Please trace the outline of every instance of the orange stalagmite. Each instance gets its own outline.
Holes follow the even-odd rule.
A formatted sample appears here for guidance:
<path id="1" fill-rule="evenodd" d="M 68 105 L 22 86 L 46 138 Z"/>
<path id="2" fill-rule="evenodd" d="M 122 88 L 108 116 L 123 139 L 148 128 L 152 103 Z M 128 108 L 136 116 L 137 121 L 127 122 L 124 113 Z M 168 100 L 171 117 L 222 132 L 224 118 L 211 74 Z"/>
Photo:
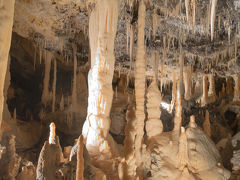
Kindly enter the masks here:
<path id="1" fill-rule="evenodd" d="M 83 136 L 81 135 L 78 139 L 78 145 L 77 160 L 77 165 L 76 176 L 76 180 L 84 180 L 84 165 L 83 150 L 83 145 L 84 147 L 83 140 Z"/>

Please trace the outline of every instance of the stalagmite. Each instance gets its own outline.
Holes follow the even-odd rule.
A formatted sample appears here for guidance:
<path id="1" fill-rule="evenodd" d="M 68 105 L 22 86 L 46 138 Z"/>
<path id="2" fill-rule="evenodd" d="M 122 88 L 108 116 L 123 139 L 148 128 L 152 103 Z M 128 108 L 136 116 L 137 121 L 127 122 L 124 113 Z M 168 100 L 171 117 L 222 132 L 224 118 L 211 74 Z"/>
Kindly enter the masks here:
<path id="1" fill-rule="evenodd" d="M 240 80 L 239 75 L 235 75 L 234 78 L 235 83 L 234 90 L 234 96 L 233 101 L 239 101 L 240 97 Z"/>
<path id="2" fill-rule="evenodd" d="M 88 75 L 88 88 L 89 92 L 88 97 L 88 107 L 87 118 L 83 126 L 82 134 L 83 134 L 86 147 L 91 157 L 93 163 L 98 167 L 100 166 L 108 176 L 115 176 L 117 172 L 114 171 L 114 161 L 106 161 L 103 168 L 102 161 L 98 158 L 100 154 L 106 158 L 115 159 L 111 157 L 119 152 L 112 138 L 109 134 L 110 124 L 110 112 L 113 98 L 112 81 L 113 77 L 115 60 L 114 53 L 114 42 L 117 28 L 119 1 L 117 0 L 97 0 L 94 8 L 91 12 L 89 22 L 89 32 L 91 55 L 91 68 Z"/>
<path id="3" fill-rule="evenodd" d="M 55 108 L 56 94 L 56 88 L 57 74 L 57 62 L 55 58 L 54 60 L 54 69 L 53 80 L 52 89 L 53 93 L 52 100 L 52 112 L 55 112 Z"/>
<path id="4" fill-rule="evenodd" d="M 136 153 L 136 157 L 137 167 L 141 166 L 142 162 L 141 154 L 142 146 L 142 140 L 144 133 L 144 125 L 145 115 L 144 111 L 145 95 L 145 67 L 146 69 L 145 60 L 145 52 L 144 41 L 145 27 L 146 7 L 144 1 L 145 0 L 141 0 L 139 5 L 138 16 L 138 34 L 137 51 L 136 55 L 135 72 L 135 86 L 136 106 L 136 131 L 137 131 L 135 143 Z"/>
<path id="5" fill-rule="evenodd" d="M 213 41 L 214 35 L 215 21 L 216 12 L 217 0 L 211 0 L 211 41 Z"/>
<path id="6" fill-rule="evenodd" d="M 76 176 L 76 180 L 84 180 L 84 165 L 83 150 L 83 145 L 84 147 L 83 140 L 83 136 L 81 135 L 78 140 L 78 145 L 77 160 L 77 165 Z"/>
<path id="7" fill-rule="evenodd" d="M 163 127 L 162 123 L 160 119 L 161 113 L 159 106 L 159 105 L 161 102 L 161 95 L 156 83 L 156 80 L 154 79 L 150 86 L 149 86 L 147 94 L 147 105 L 148 119 L 146 123 L 146 130 L 148 138 L 150 138 L 157 135 L 162 133 L 163 129 Z"/>
<path id="8" fill-rule="evenodd" d="M 3 117 L 4 99 L 5 101 L 4 92 L 5 84 L 5 80 L 8 64 L 9 55 L 10 43 L 11 45 L 12 29 L 13 24 L 14 8 L 15 0 L 3 0 L 0 5 L 0 53 L 0 66 L 1 70 L 0 75 L 0 126 L 1 128 L 1 124 L 4 117 Z M 1 135 L 2 131 L 0 127 L 0 141 L 1 139 Z"/>
<path id="9" fill-rule="evenodd" d="M 207 134 L 210 139 L 211 137 L 211 126 L 209 116 L 209 112 L 207 109 L 205 115 L 205 120 L 203 124 L 203 128 L 205 133 Z"/>
<path id="10" fill-rule="evenodd" d="M 136 136 L 136 128 L 135 130 L 136 123 L 135 108 L 133 104 L 130 104 L 128 107 L 126 115 L 127 124 L 125 128 L 125 132 L 124 147 L 124 154 L 126 165 L 126 169 L 124 175 L 126 179 L 134 179 L 134 178 L 136 175 L 136 165 L 135 150 L 135 146 L 134 144 Z"/>
<path id="11" fill-rule="evenodd" d="M 50 127 L 49 141 L 49 144 L 55 144 L 55 124 L 53 123 L 51 123 L 49 127 Z"/>
<path id="12" fill-rule="evenodd" d="M 178 153 L 179 161 L 179 165 L 178 165 L 181 170 L 182 170 L 187 166 L 188 162 L 188 148 L 187 150 L 188 146 L 186 132 L 184 127 L 181 127 L 181 131 L 179 139 L 179 148 Z"/>
<path id="13" fill-rule="evenodd" d="M 175 109 L 174 124 L 174 130 L 177 134 L 177 136 L 179 135 L 182 124 L 182 112 L 181 97 L 180 87 L 180 83 L 178 80 L 177 87 L 177 93 L 176 102 Z"/>
<path id="14" fill-rule="evenodd" d="M 48 101 L 50 97 L 49 96 L 49 83 L 50 77 L 51 61 L 53 56 L 51 52 L 47 51 L 44 53 L 46 53 L 45 60 L 45 66 L 44 77 L 43 84 L 42 99 L 41 98 L 42 103 L 46 106 Z"/>

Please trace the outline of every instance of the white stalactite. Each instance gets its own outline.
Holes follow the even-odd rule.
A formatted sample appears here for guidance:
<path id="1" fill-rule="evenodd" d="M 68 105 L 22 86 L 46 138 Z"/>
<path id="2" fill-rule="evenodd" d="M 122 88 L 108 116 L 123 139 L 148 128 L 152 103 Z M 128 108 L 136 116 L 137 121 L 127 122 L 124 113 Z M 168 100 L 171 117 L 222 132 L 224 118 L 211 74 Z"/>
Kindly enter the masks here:
<path id="1" fill-rule="evenodd" d="M 211 41 L 213 41 L 214 36 L 215 22 L 216 12 L 217 0 L 211 0 Z"/>
<path id="2" fill-rule="evenodd" d="M 46 53 L 45 60 L 45 66 L 44 77 L 43 84 L 42 99 L 41 99 L 43 104 L 46 106 L 49 99 L 50 99 L 49 94 L 49 83 L 50 77 L 51 61 L 53 56 L 51 52 L 47 51 L 44 53 Z"/>
<path id="3" fill-rule="evenodd" d="M 144 111 L 145 97 L 145 74 L 146 70 L 145 59 L 145 49 L 144 45 L 145 27 L 146 7 L 144 1 L 145 0 L 141 0 L 139 5 L 138 16 L 138 37 L 136 58 L 135 69 L 135 87 L 136 107 L 136 131 L 137 131 L 135 144 L 136 152 L 136 158 L 137 166 L 141 166 L 142 162 L 141 154 L 143 137 L 144 133 L 144 125 L 145 115 Z"/>
<path id="4" fill-rule="evenodd" d="M 89 26 L 89 32 L 91 55 L 91 68 L 88 75 L 88 87 L 89 91 L 88 104 L 88 111 L 87 118 L 84 124 L 83 129 L 83 135 L 85 139 L 86 146 L 91 157 L 95 153 L 117 151 L 110 142 L 114 142 L 110 137 L 109 133 L 110 123 L 110 113 L 112 102 L 113 97 L 112 82 L 113 77 L 115 60 L 114 53 L 114 43 L 117 27 L 118 14 L 119 4 L 119 0 L 97 0 L 95 7 L 92 11 L 90 15 Z M 98 158 L 93 160 L 96 164 L 99 159 Z M 111 169 L 105 169 L 108 171 L 112 170 Z"/>
<path id="5" fill-rule="evenodd" d="M 3 109 L 5 102 L 4 104 L 5 97 L 4 99 L 4 94 L 5 80 L 6 74 L 8 67 L 9 51 L 11 42 L 12 32 L 13 21 L 14 13 L 14 8 L 15 0 L 3 0 L 1 4 L 0 5 L 0 70 L 1 68 L 0 74 L 0 128 L 3 119 Z M 2 132 L 1 127 L 0 129 L 0 141 L 1 139 L 1 130 Z"/>
<path id="6" fill-rule="evenodd" d="M 56 96 L 56 88 L 57 74 L 57 62 L 55 58 L 54 60 L 54 72 L 53 77 L 52 92 L 53 92 L 52 95 L 53 93 L 52 100 L 52 112 L 55 112 L 55 108 Z"/>

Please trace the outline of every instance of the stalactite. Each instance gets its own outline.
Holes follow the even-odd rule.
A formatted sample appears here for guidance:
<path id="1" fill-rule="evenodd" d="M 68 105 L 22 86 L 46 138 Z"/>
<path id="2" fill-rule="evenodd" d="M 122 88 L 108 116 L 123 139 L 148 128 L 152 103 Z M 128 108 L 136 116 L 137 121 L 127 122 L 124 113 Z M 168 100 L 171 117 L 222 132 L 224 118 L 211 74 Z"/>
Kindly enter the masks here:
<path id="1" fill-rule="evenodd" d="M 131 25 L 131 29 L 130 40 L 130 73 L 132 69 L 133 57 L 134 45 L 134 41 L 135 37 L 134 39 L 135 35 L 134 37 L 135 31 L 135 25 L 133 25 L 135 24 Z"/>
<path id="2" fill-rule="evenodd" d="M 179 76 L 180 82 L 179 80 L 180 84 L 180 88 L 181 98 L 185 97 L 184 96 L 184 90 L 183 79 L 183 75 L 184 61 L 184 55 L 180 55 L 179 63 L 180 65 L 180 78 Z"/>
<path id="3" fill-rule="evenodd" d="M 42 100 L 41 98 L 42 103 L 46 106 L 49 99 L 49 83 L 50 77 L 51 61 L 53 56 L 51 52 L 47 51 L 44 53 L 46 53 L 45 60 L 45 69 L 44 74 L 43 87 Z"/>
<path id="4" fill-rule="evenodd" d="M 196 19 L 196 0 L 192 0 L 192 19 L 193 17 L 192 21 L 193 23 L 192 24 L 193 32 L 195 33 Z"/>
<path id="5" fill-rule="evenodd" d="M 189 4 L 189 0 L 185 0 L 185 4 L 186 14 L 187 22 L 189 22 L 190 11 Z"/>
<path id="6" fill-rule="evenodd" d="M 64 111 L 64 95 L 62 94 L 60 102 L 60 111 Z"/>
<path id="7" fill-rule="evenodd" d="M 34 47 L 34 71 L 36 67 L 36 63 L 37 53 L 37 48 L 35 44 Z"/>
<path id="8" fill-rule="evenodd" d="M 228 43 L 231 44 L 231 27 L 229 25 L 228 30 Z"/>
<path id="9" fill-rule="evenodd" d="M 53 93 L 52 100 L 52 112 L 55 112 L 55 108 L 56 94 L 56 88 L 57 74 L 57 62 L 55 58 L 54 60 L 54 69 L 53 80 L 52 89 Z"/>
<path id="10" fill-rule="evenodd" d="M 13 121 L 16 122 L 17 122 L 17 115 L 16 108 L 14 108 L 13 115 Z"/>
<path id="11" fill-rule="evenodd" d="M 207 135 L 207 136 L 211 138 L 211 126 L 209 118 L 209 112 L 207 109 L 205 115 L 205 120 L 203 124 L 203 127 L 204 131 Z"/>
<path id="12" fill-rule="evenodd" d="M 15 0 L 4 0 L 1 5 L 0 8 L 0 54 L 0 66 L 1 70 L 0 75 L 0 127 L 1 127 L 2 119 L 3 119 L 5 99 L 4 94 L 5 83 L 5 79 L 8 67 L 9 53 L 11 41 L 14 12 L 14 8 Z M 2 132 L 1 128 L 0 129 L 0 141 Z"/>
<path id="13" fill-rule="evenodd" d="M 207 7 L 206 18 L 205 22 L 206 20 L 206 32 L 208 36 L 209 34 L 209 30 L 211 19 L 211 12 L 210 3 Z"/>
<path id="14" fill-rule="evenodd" d="M 201 106 L 204 106 L 208 104 L 208 89 L 207 82 L 208 84 L 207 77 L 205 74 L 203 77 L 203 94 L 201 98 Z"/>
<path id="15" fill-rule="evenodd" d="M 144 1 L 145 0 L 141 0 L 139 5 L 138 18 L 138 39 L 137 46 L 138 44 L 136 56 L 135 71 L 135 85 L 136 105 L 136 129 L 137 131 L 135 144 L 136 152 L 136 160 L 137 166 L 141 166 L 142 162 L 141 153 L 142 144 L 142 140 L 144 133 L 144 125 L 145 115 L 144 111 L 145 95 L 145 70 L 146 72 L 145 57 L 144 36 L 145 27 L 146 7 Z"/>
<path id="16" fill-rule="evenodd" d="M 126 39 L 127 37 L 126 46 L 126 51 L 128 55 L 129 52 L 129 33 L 130 25 L 127 21 L 126 26 Z"/>
<path id="17" fill-rule="evenodd" d="M 172 95 L 171 106 L 171 110 L 169 111 L 172 111 L 172 107 L 173 108 L 176 101 L 177 91 L 177 84 L 176 79 L 176 75 L 175 71 L 172 75 Z"/>
<path id="18" fill-rule="evenodd" d="M 235 83 L 234 90 L 234 96 L 233 101 L 239 101 L 240 95 L 240 80 L 239 75 L 235 75 L 234 78 Z"/>
<path id="19" fill-rule="evenodd" d="M 76 57 L 77 50 L 77 46 L 74 44 L 72 45 L 73 49 L 74 62 L 73 77 L 73 84 L 72 88 L 73 86 L 72 91 L 72 106 L 73 110 L 76 110 L 77 106 L 77 55 Z"/>
<path id="20" fill-rule="evenodd" d="M 78 146 L 77 159 L 77 163 L 76 176 L 76 180 L 84 180 L 84 165 L 83 150 L 83 145 L 84 147 L 83 140 L 83 136 L 81 135 L 78 139 Z"/>
<path id="21" fill-rule="evenodd" d="M 146 130 L 148 138 L 150 139 L 150 138 L 162 133 L 163 129 L 163 125 L 160 119 L 159 119 L 161 115 L 161 111 L 159 107 L 160 102 L 161 104 L 161 98 L 162 100 L 161 94 L 158 89 L 155 78 L 154 78 L 153 82 L 152 82 L 147 91 L 147 105 L 148 119 L 146 123 Z"/>
<path id="22" fill-rule="evenodd" d="M 185 89 L 184 93 L 184 97 L 186 100 L 190 100 L 192 95 L 192 89 L 191 85 L 192 85 L 191 79 L 192 75 L 192 67 L 190 66 L 188 66 L 185 71 L 184 74 L 184 91 Z"/>
<path id="23" fill-rule="evenodd" d="M 217 0 L 211 0 L 211 41 L 213 41 L 214 35 L 215 20 L 216 12 Z"/>
<path id="24" fill-rule="evenodd" d="M 153 25 L 152 23 L 153 29 L 153 36 L 155 40 L 156 33 L 158 26 L 158 19 L 156 11 L 155 10 L 152 16 L 152 21 Z"/>
<path id="25" fill-rule="evenodd" d="M 232 78 L 231 77 L 227 77 L 226 80 L 226 93 L 233 96 L 234 94 L 233 89 L 233 85 Z"/>
<path id="26" fill-rule="evenodd" d="M 215 102 L 217 97 L 216 96 L 215 83 L 214 79 L 214 75 L 212 74 L 210 74 L 208 78 L 209 78 L 209 90 L 208 95 L 210 102 L 211 103 Z"/>
<path id="27" fill-rule="evenodd" d="M 55 124 L 53 123 L 50 124 L 50 129 L 49 140 L 49 144 L 55 144 Z"/>
<path id="28" fill-rule="evenodd" d="M 39 59 L 41 65 L 42 63 L 42 54 L 43 50 L 39 47 Z"/>

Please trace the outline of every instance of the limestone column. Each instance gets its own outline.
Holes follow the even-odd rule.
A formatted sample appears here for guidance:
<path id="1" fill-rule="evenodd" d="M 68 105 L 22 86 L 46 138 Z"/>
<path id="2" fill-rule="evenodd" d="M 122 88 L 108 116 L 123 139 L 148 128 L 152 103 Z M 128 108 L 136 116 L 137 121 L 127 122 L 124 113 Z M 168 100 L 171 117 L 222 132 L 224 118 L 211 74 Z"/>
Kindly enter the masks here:
<path id="1" fill-rule="evenodd" d="M 144 111 L 145 93 L 145 71 L 146 73 L 145 67 L 146 69 L 144 40 L 145 32 L 145 27 L 146 7 L 144 1 L 145 0 L 141 0 L 139 5 L 138 14 L 138 35 L 137 50 L 136 54 L 135 73 L 135 85 L 136 105 L 136 138 L 135 142 L 136 156 L 136 160 L 137 166 L 140 166 L 142 162 L 141 156 L 142 138 L 143 140 L 144 130 L 144 125 L 145 115 Z"/>
<path id="2" fill-rule="evenodd" d="M 0 2 L 0 70 L 1 68 L 0 75 L 0 140 L 1 138 L 1 125 L 3 118 L 3 110 L 5 98 L 4 97 L 4 89 L 6 73 L 8 65 L 9 51 L 11 42 L 12 30 L 13 25 L 14 9 L 15 0 L 3 0 L 1 1 Z"/>
<path id="3" fill-rule="evenodd" d="M 109 137 L 110 119 L 110 112 L 112 103 L 113 93 L 112 86 L 112 82 L 114 70 L 115 59 L 114 54 L 114 43 L 117 27 L 118 16 L 119 0 L 97 0 L 94 8 L 90 14 L 89 25 L 89 32 L 91 55 L 91 68 L 88 75 L 88 86 L 89 90 L 88 105 L 88 111 L 87 118 L 84 124 L 83 129 L 83 134 L 86 145 L 91 157 L 92 152 L 98 151 L 103 152 L 108 151 L 109 147 L 109 141 L 106 139 Z"/>

